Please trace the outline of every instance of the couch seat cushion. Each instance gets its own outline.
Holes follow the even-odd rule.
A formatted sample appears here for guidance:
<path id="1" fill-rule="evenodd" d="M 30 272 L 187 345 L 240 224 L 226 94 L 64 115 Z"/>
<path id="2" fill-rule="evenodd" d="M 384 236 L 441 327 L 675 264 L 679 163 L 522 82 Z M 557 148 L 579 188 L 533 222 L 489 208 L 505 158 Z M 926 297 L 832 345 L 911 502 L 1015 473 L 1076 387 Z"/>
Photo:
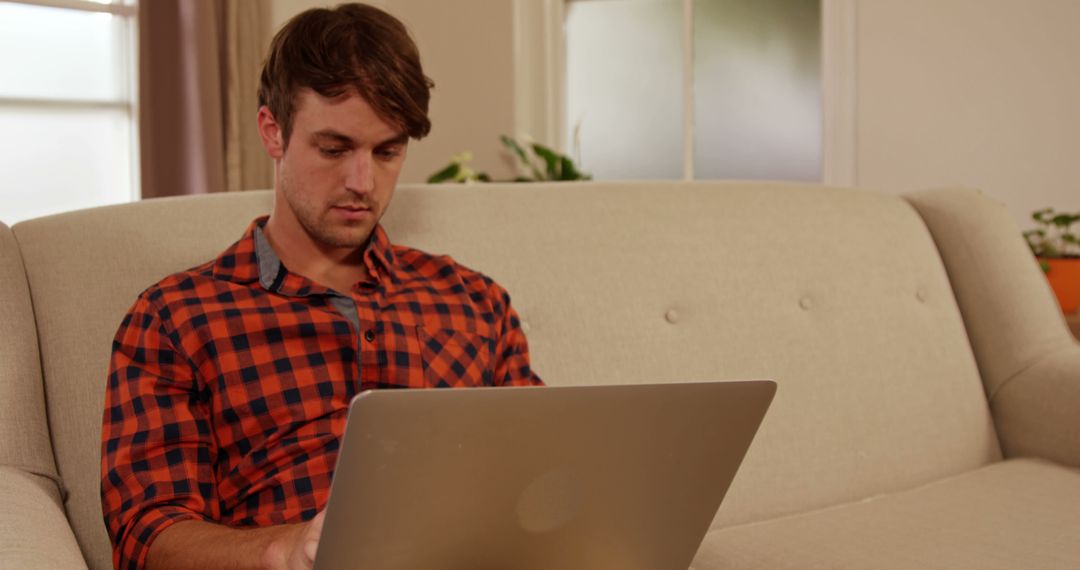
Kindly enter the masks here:
<path id="1" fill-rule="evenodd" d="M 772 520 L 714 530 L 706 536 L 691 569 L 710 570 L 725 568 L 877 568 L 950 568 L 1007 569 L 1024 568 L 1080 568 L 1080 471 L 1038 460 L 1025 459 L 1004 461 L 907 491 L 872 497 L 863 501 Z"/>

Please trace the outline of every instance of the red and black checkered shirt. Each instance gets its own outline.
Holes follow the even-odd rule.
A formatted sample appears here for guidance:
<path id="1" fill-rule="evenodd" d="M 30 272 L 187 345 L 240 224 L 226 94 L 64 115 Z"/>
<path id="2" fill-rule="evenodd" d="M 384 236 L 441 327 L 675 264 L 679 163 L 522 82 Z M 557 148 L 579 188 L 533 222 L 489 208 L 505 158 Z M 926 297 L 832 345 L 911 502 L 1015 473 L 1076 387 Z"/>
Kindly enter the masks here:
<path id="1" fill-rule="evenodd" d="M 122 321 L 113 343 L 102 434 L 102 501 L 105 521 L 114 545 L 114 565 L 124 568 L 141 568 L 151 541 L 170 524 L 192 518 L 238 527 L 263 526 L 309 520 L 325 505 L 350 399 L 364 389 L 394 388 L 537 385 L 542 381 L 531 371 L 525 338 L 506 292 L 489 278 L 450 259 L 391 244 L 381 227 L 376 227 L 363 258 L 370 277 L 354 285 L 352 292 L 343 295 L 285 269 L 261 233 L 264 217 L 253 222 L 243 237 L 213 261 L 168 277 L 142 293 Z"/>

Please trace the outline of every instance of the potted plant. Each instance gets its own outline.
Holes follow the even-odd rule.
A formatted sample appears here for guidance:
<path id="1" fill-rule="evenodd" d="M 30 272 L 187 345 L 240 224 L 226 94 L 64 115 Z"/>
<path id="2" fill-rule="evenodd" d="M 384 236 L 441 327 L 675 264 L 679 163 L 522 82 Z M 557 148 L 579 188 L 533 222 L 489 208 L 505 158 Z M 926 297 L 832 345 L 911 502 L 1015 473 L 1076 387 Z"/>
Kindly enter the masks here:
<path id="1" fill-rule="evenodd" d="M 570 158 L 550 148 L 538 143 L 521 143 L 508 136 L 504 135 L 499 138 L 503 145 L 518 162 L 520 170 L 529 174 L 514 177 L 513 182 L 563 181 L 591 180 L 591 176 L 581 171 Z M 458 183 L 491 182 L 491 178 L 487 173 L 475 171 L 469 164 L 473 157 L 472 153 L 466 152 L 453 157 L 449 164 L 427 178 L 427 183 Z"/>
<path id="2" fill-rule="evenodd" d="M 1072 226 L 1080 221 L 1080 214 L 1057 213 L 1051 207 L 1033 212 L 1032 219 L 1037 223 L 1038 227 L 1023 234 L 1032 251 L 1039 261 L 1064 313 L 1069 314 L 1076 312 L 1080 304 L 1080 236 L 1072 230 Z"/>

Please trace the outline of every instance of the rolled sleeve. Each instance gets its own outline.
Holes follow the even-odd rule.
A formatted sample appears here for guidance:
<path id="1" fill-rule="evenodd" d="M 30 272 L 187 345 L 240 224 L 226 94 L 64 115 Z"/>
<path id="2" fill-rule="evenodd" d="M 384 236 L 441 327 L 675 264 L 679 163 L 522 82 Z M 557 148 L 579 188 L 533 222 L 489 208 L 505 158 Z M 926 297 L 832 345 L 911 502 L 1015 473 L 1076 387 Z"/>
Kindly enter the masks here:
<path id="1" fill-rule="evenodd" d="M 107 386 L 102 435 L 102 476 L 101 491 L 104 520 L 113 544 L 114 565 L 118 568 L 142 568 L 151 542 L 168 526 L 182 520 L 213 520 L 219 517 L 214 497 L 213 446 L 206 404 L 201 398 L 194 368 L 172 342 L 165 326 L 148 296 L 144 294 L 124 318 L 114 340 Z"/>
<path id="2" fill-rule="evenodd" d="M 489 292 L 496 310 L 501 316 L 500 333 L 496 343 L 494 374 L 496 386 L 543 386 L 543 382 L 531 367 L 527 340 L 518 315 L 511 305 L 509 294 L 497 284 L 491 282 Z"/>

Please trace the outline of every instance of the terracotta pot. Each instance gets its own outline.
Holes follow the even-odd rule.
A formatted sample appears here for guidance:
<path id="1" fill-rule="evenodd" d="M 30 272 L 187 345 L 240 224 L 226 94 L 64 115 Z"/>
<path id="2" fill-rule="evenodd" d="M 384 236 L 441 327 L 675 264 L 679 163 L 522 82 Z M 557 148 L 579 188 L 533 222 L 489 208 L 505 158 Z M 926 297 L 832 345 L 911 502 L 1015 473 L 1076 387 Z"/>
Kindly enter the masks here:
<path id="1" fill-rule="evenodd" d="M 1040 258 L 1041 262 L 1050 267 L 1046 275 L 1064 313 L 1069 314 L 1076 313 L 1080 304 L 1080 258 Z"/>

